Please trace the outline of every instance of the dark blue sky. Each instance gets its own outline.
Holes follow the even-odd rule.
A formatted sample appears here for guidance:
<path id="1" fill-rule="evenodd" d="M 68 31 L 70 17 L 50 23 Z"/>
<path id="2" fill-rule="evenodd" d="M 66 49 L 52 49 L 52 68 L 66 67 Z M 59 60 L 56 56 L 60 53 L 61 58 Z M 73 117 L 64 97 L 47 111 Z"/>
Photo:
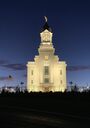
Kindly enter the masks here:
<path id="1" fill-rule="evenodd" d="M 3 0 L 1 1 L 0 2 L 0 86 L 9 85 L 18 85 L 22 81 L 26 82 L 26 70 L 25 66 L 28 60 L 33 60 L 34 56 L 38 54 L 38 48 L 40 43 L 40 39 L 39 34 L 41 29 L 44 24 L 44 16 L 46 15 L 48 18 L 48 24 L 52 27 L 53 31 L 53 43 L 56 50 L 56 54 L 59 56 L 60 60 L 64 60 L 66 61 L 68 66 L 67 71 L 67 82 L 72 81 L 82 86 L 87 84 L 90 85 L 90 1 L 88 0 L 70 0 L 44 0 L 46 1 L 40 0 Z M 14 78 L 11 80 L 9 80 L 8 77 L 10 75 Z"/>

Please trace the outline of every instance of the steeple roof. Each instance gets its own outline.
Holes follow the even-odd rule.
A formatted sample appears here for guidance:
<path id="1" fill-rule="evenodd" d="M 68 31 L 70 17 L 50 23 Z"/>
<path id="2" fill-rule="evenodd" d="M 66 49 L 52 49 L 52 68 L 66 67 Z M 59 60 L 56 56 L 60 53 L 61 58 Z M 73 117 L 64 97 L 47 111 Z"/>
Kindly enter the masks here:
<path id="1" fill-rule="evenodd" d="M 45 23 L 42 29 L 42 31 L 46 30 L 46 29 L 51 32 L 52 32 L 52 30 L 50 26 L 48 25 L 47 21 L 47 17 L 45 15 Z"/>
<path id="2" fill-rule="evenodd" d="M 46 22 L 43 27 L 43 31 L 47 29 L 48 31 L 52 32 L 51 26 L 50 28 L 47 22 Z"/>

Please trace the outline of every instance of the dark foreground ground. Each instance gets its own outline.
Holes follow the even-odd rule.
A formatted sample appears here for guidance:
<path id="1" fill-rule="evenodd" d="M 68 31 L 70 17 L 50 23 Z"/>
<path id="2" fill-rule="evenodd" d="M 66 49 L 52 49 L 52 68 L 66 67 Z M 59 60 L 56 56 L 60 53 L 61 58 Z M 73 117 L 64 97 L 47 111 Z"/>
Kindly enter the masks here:
<path id="1" fill-rule="evenodd" d="M 85 93 L 79 94 L 81 93 L 77 93 L 71 92 L 73 93 L 43 93 L 45 94 L 39 93 L 32 93 L 28 94 L 28 93 L 23 94 L 23 93 L 12 94 L 8 94 L 4 93 L 0 95 L 0 128 L 90 128 L 90 93 Z"/>

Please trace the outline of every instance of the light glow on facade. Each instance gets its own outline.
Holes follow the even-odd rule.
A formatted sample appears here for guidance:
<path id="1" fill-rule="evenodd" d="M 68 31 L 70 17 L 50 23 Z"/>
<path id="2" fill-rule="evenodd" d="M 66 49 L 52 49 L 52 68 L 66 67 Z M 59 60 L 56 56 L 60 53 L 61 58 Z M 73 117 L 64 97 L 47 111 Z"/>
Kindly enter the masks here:
<path id="1" fill-rule="evenodd" d="M 35 57 L 33 62 L 29 61 L 27 64 L 27 88 L 28 92 L 41 92 L 39 91 L 44 92 L 50 92 L 48 91 L 57 92 L 61 91 L 63 92 L 65 91 L 67 87 L 66 84 L 66 65 L 65 61 L 59 61 L 59 59 L 57 55 L 54 55 L 55 51 L 55 48 L 53 47 L 52 38 L 53 34 L 50 27 L 48 26 L 47 22 L 46 22 L 43 28 L 43 31 L 40 33 L 41 41 L 40 45 L 38 49 L 39 55 Z"/>

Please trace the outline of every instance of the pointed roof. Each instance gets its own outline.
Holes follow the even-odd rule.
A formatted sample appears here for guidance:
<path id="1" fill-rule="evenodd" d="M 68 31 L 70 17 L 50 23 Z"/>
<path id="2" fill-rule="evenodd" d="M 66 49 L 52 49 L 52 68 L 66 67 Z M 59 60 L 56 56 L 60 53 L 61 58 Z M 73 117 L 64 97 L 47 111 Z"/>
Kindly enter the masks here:
<path id="1" fill-rule="evenodd" d="M 47 21 L 47 17 L 45 15 L 44 19 L 45 17 L 45 23 L 42 29 L 42 31 L 46 30 L 46 29 L 51 32 L 52 32 L 52 30 L 50 26 L 48 25 Z"/>

